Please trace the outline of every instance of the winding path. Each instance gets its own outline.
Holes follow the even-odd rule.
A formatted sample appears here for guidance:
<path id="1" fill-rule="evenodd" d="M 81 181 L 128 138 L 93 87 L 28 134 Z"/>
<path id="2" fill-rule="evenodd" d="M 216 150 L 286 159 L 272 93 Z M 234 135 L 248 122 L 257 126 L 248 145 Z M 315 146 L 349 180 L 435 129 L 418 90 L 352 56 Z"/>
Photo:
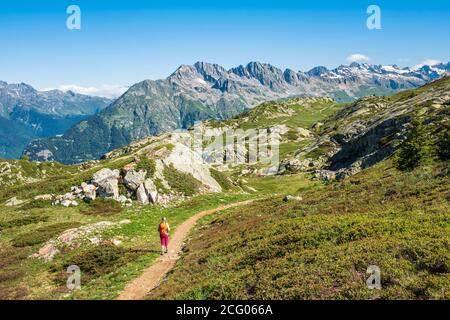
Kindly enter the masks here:
<path id="1" fill-rule="evenodd" d="M 248 204 L 255 200 L 246 200 L 248 201 L 239 202 L 200 212 L 191 217 L 178 226 L 170 239 L 169 246 L 169 255 L 165 255 L 157 259 L 151 266 L 144 270 L 142 275 L 130 282 L 120 294 L 117 298 L 119 300 L 138 300 L 142 299 L 152 290 L 158 286 L 165 276 L 174 266 L 179 257 L 184 240 L 193 226 L 195 225 L 198 220 L 207 215 L 230 208 Z"/>

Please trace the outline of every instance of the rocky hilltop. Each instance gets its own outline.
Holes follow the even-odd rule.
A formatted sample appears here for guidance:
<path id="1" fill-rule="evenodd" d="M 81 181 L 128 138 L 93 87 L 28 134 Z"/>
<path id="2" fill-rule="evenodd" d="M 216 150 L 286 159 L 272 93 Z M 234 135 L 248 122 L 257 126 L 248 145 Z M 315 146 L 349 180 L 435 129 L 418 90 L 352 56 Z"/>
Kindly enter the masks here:
<path id="1" fill-rule="evenodd" d="M 316 133 L 316 137 L 311 144 L 299 150 L 294 158 L 285 160 L 280 166 L 279 173 L 316 170 L 316 176 L 327 180 L 335 178 L 341 179 L 354 174 L 379 162 L 391 156 L 404 138 L 407 127 L 413 118 L 420 118 L 431 128 L 434 134 L 444 127 L 449 118 L 450 94 L 450 77 L 444 77 L 418 89 L 405 91 L 389 97 L 377 97 L 373 96 L 362 98 L 348 105 L 324 122 L 317 122 L 310 129 Z"/>

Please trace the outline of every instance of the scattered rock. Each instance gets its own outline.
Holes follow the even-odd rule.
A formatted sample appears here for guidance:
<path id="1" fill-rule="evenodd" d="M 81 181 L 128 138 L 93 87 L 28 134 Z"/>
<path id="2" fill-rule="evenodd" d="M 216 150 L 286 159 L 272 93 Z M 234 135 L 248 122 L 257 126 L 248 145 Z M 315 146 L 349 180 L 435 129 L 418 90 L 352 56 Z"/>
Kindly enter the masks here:
<path id="1" fill-rule="evenodd" d="M 336 172 L 329 170 L 316 170 L 315 175 L 314 173 L 314 178 L 318 180 L 329 181 L 336 179 Z"/>
<path id="2" fill-rule="evenodd" d="M 72 194 L 78 195 L 82 193 L 83 192 L 82 188 L 80 188 L 76 186 L 72 186 L 71 189 Z"/>
<path id="3" fill-rule="evenodd" d="M 73 200 L 64 200 L 59 203 L 59 204 L 65 207 L 75 206 L 79 206 L 78 205 L 77 201 Z"/>
<path id="4" fill-rule="evenodd" d="M 288 195 L 284 197 L 283 200 L 284 202 L 288 202 L 293 200 L 297 201 L 301 201 L 304 199 L 300 196 L 296 196 Z"/>
<path id="5" fill-rule="evenodd" d="M 125 204 L 127 202 L 128 198 L 126 196 L 122 195 L 120 195 L 118 199 L 119 202 L 123 204 Z"/>
<path id="6" fill-rule="evenodd" d="M 122 244 L 122 241 L 118 239 L 112 239 L 111 243 L 112 242 L 115 246 L 118 246 Z"/>
<path id="7" fill-rule="evenodd" d="M 53 199 L 53 195 L 49 194 L 42 194 L 44 195 L 39 195 L 34 197 L 34 200 L 36 200 L 51 201 Z"/>
<path id="8" fill-rule="evenodd" d="M 16 197 L 14 197 L 10 199 L 5 202 L 5 206 L 10 206 L 8 207 L 16 206 L 20 205 L 24 203 L 25 202 L 21 200 Z"/>
<path id="9" fill-rule="evenodd" d="M 94 201 L 96 198 L 96 192 L 97 188 L 96 186 L 92 184 L 88 184 L 84 182 L 81 185 L 82 190 L 84 194 L 84 199 L 87 201 Z"/>

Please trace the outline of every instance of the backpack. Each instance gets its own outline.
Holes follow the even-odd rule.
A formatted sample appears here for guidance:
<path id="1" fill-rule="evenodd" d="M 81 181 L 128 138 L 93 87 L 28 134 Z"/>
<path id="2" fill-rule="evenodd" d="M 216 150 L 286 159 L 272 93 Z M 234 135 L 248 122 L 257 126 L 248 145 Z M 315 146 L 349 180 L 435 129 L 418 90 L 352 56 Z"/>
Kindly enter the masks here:
<path id="1" fill-rule="evenodd" d="M 166 223 L 162 222 L 161 224 L 160 222 L 159 228 L 159 232 L 161 235 L 165 235 L 168 234 L 168 229 Z"/>

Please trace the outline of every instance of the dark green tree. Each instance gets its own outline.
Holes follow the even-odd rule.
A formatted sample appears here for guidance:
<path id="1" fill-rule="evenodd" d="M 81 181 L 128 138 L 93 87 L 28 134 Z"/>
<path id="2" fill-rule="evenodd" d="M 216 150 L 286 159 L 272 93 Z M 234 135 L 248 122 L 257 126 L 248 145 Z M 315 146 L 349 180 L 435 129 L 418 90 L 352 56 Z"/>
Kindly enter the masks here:
<path id="1" fill-rule="evenodd" d="M 440 132 L 437 134 L 435 144 L 435 149 L 437 157 L 441 160 L 444 161 L 450 160 L 450 126 L 449 124 L 445 124 Z"/>
<path id="2" fill-rule="evenodd" d="M 399 148 L 395 162 L 395 166 L 400 170 L 405 171 L 413 170 L 415 168 L 421 163 L 425 156 L 429 145 L 428 140 L 426 136 L 426 130 L 424 125 L 419 118 L 416 117 L 411 120 L 406 136 L 406 139 L 402 143 Z"/>

